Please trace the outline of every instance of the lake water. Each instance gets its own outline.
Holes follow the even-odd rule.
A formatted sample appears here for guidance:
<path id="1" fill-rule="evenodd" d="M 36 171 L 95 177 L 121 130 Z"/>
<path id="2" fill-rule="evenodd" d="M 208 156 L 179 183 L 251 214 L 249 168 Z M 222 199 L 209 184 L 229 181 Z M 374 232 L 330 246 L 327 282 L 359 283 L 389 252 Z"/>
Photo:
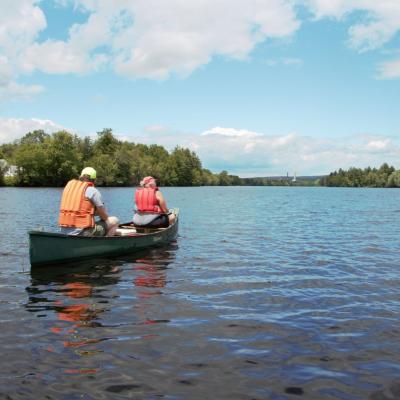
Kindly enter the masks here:
<path id="1" fill-rule="evenodd" d="M 69 268 L 30 270 L 27 230 L 39 228 L 55 230 L 61 189 L 0 189 L 1 240 L 0 299 L 0 399 L 280 399 L 400 399 L 400 189 L 309 188 L 291 187 L 203 187 L 162 189 L 169 206 L 181 208 L 179 240 L 169 246 L 115 259 L 102 259 L 81 263 Z M 131 219 L 133 188 L 109 188 L 101 190 L 108 210 L 125 222 Z"/>

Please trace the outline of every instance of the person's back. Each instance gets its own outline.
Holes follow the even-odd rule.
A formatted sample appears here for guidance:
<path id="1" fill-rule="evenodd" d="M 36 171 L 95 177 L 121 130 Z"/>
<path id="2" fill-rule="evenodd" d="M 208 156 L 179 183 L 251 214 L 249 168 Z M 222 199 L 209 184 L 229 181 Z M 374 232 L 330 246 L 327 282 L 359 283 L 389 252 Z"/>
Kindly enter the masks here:
<path id="1" fill-rule="evenodd" d="M 82 229 L 94 227 L 94 217 L 95 207 L 86 194 L 87 189 L 93 186 L 93 183 L 74 179 L 69 181 L 64 189 L 61 201 L 59 217 L 59 225 L 64 228 L 71 228 Z"/>
<path id="2" fill-rule="evenodd" d="M 62 233 L 72 235 L 95 236 L 113 236 L 118 225 L 119 220 L 115 217 L 110 217 L 106 210 L 99 191 L 94 186 L 94 182 L 96 178 L 96 172 L 92 167 L 87 167 L 82 170 L 79 180 L 73 179 L 69 181 L 64 189 L 60 205 L 59 224 Z M 100 216 L 100 221 L 95 221 L 95 215 Z"/>
<path id="3" fill-rule="evenodd" d="M 151 227 L 156 228 L 167 227 L 175 221 L 175 215 L 168 210 L 165 199 L 159 190 L 156 184 L 156 181 L 153 177 L 149 176 L 144 178 L 140 183 L 141 187 L 136 189 L 135 194 L 135 199 L 136 211 L 133 218 L 134 225 L 140 227 Z"/>

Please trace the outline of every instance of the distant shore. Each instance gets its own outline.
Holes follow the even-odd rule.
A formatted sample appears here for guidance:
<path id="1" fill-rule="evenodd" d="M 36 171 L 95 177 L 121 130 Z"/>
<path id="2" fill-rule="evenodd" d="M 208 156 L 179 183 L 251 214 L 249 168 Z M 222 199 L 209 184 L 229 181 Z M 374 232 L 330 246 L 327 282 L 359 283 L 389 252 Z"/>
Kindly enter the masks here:
<path id="1" fill-rule="evenodd" d="M 103 129 L 95 140 L 88 137 L 82 138 L 65 131 L 56 132 L 50 135 L 41 130 L 30 132 L 18 141 L 0 146 L 0 186 L 31 187 L 63 187 L 70 179 L 78 177 L 83 167 L 90 166 L 97 170 L 97 187 L 125 187 L 136 186 L 144 176 L 150 175 L 156 177 L 160 186 L 169 187 L 214 186 L 320 186 L 343 187 L 400 187 L 400 171 L 385 163 L 378 168 L 369 167 L 362 169 L 353 167 L 347 170 L 340 169 L 327 175 L 315 176 L 286 176 L 241 178 L 224 170 L 216 174 L 203 167 L 200 158 L 192 151 L 186 148 L 176 147 L 170 152 L 160 145 L 148 145 L 119 140 L 113 136 L 112 129 Z"/>

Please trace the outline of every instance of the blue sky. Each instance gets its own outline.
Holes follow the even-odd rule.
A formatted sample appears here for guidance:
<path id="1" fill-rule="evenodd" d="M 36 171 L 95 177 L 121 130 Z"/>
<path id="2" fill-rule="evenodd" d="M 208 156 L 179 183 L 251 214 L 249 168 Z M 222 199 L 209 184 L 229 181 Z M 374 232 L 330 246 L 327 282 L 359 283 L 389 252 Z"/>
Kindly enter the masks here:
<path id="1" fill-rule="evenodd" d="M 16 0 L 11 4 L 0 4 L 0 143 L 10 142 L 35 129 L 43 129 L 49 133 L 62 129 L 84 136 L 94 136 L 104 128 L 111 128 L 120 139 L 143 143 L 156 143 L 171 149 L 178 145 L 192 149 L 200 156 L 204 167 L 218 173 L 224 169 L 244 177 L 293 174 L 302 175 L 324 174 L 339 168 L 380 166 L 384 161 L 400 169 L 400 4 L 398 0 L 375 1 L 371 0 L 236 0 L 234 8 L 229 0 L 54 0 Z"/>

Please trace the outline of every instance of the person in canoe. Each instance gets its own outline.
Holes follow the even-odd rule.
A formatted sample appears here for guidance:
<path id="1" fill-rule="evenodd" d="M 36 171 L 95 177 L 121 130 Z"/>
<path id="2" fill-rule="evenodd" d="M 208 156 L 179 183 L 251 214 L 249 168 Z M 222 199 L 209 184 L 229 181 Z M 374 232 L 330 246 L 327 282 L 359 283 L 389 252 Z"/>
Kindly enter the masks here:
<path id="1" fill-rule="evenodd" d="M 100 192 L 93 186 L 97 175 L 96 170 L 90 167 L 86 167 L 82 171 L 79 179 L 73 179 L 69 181 L 63 191 L 60 208 L 59 219 L 59 224 L 62 233 L 71 235 L 94 236 L 112 236 L 114 235 L 119 222 L 117 217 L 109 216 L 104 205 Z M 101 220 L 95 220 L 95 215 L 99 216 Z"/>
<path id="2" fill-rule="evenodd" d="M 147 175 L 140 183 L 140 188 L 137 188 L 135 194 L 135 199 L 136 211 L 133 217 L 133 225 L 140 227 L 160 228 L 167 227 L 175 221 L 175 215 L 169 212 L 163 195 L 157 186 L 156 181 L 153 177 Z"/>

